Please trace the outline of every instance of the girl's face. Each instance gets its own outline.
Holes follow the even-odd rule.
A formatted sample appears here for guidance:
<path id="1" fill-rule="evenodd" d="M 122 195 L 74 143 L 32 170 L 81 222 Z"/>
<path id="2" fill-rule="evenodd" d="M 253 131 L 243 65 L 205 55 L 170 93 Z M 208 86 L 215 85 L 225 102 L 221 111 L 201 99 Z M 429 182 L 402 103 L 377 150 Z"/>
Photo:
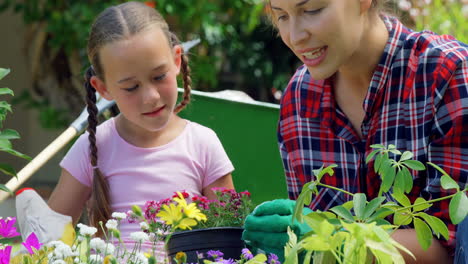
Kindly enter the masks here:
<path id="1" fill-rule="evenodd" d="M 177 99 L 177 82 L 176 77 L 180 71 L 181 59 L 181 46 L 171 48 L 166 37 L 160 28 L 155 27 L 123 40 L 108 44 L 102 47 L 99 54 L 104 71 L 105 83 L 97 77 L 91 78 L 91 83 L 104 98 L 115 101 L 124 118 L 139 127 L 151 132 L 156 132 L 165 127 L 173 112 Z"/>
<path id="2" fill-rule="evenodd" d="M 324 79 L 333 75 L 343 64 L 348 63 L 351 57 L 359 47 L 363 33 L 364 23 L 364 18 L 362 10 L 365 5 L 369 5 L 370 0 L 271 0 L 272 17 L 281 37 L 283 41 L 308 68 L 314 79 Z"/>

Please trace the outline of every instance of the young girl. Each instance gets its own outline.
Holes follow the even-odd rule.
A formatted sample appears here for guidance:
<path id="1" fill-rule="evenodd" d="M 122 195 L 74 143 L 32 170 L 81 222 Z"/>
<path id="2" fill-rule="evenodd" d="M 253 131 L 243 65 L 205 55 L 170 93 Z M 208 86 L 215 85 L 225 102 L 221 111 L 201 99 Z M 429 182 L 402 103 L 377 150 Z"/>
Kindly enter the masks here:
<path id="1" fill-rule="evenodd" d="M 213 130 L 181 118 L 176 115 L 189 101 L 191 86 L 190 71 L 186 57 L 174 34 L 170 31 L 166 22 L 156 10 L 138 2 L 128 2 L 115 6 L 109 7 L 98 16 L 91 29 L 87 50 L 91 65 L 86 74 L 87 101 L 89 116 L 89 126 L 86 133 L 79 138 L 60 163 L 62 170 L 60 179 L 48 202 L 51 208 L 60 213 L 72 216 L 74 223 L 78 221 L 86 202 L 90 201 L 89 214 L 91 224 L 97 227 L 99 221 L 107 222 L 113 212 L 127 212 L 134 205 L 143 206 L 147 200 L 156 200 L 171 197 L 175 191 L 184 190 L 194 195 L 204 195 L 211 199 L 216 198 L 210 188 L 217 187 L 234 188 L 231 176 L 233 166 Z M 106 121 L 97 127 L 95 90 L 107 100 L 114 100 L 120 111 L 119 115 Z M 138 225 L 122 223 L 121 230 L 123 240 L 139 229 Z M 181 71 L 183 76 L 184 92 L 181 102 L 177 106 L 177 76 Z"/>
<path id="2" fill-rule="evenodd" d="M 424 163 L 430 161 L 439 165 L 464 189 L 468 179 L 468 139 L 467 134 L 468 106 L 468 46 L 449 36 L 439 36 L 431 32 L 414 32 L 401 24 L 397 19 L 382 12 L 383 0 L 272 0 L 268 3 L 271 8 L 273 23 L 283 41 L 304 64 L 296 71 L 284 93 L 281 104 L 278 138 L 287 180 L 290 199 L 296 199 L 304 185 L 314 177 L 313 170 L 325 165 L 337 164 L 333 177 L 323 177 L 322 182 L 355 193 L 365 193 L 369 200 L 377 195 L 380 184 L 379 176 L 375 174 L 372 163 L 366 165 L 365 158 L 371 151 L 371 144 L 394 145 L 401 151 L 411 151 L 416 159 Z M 419 246 L 414 228 L 398 229 L 392 237 L 413 252 L 418 263 L 448 263 L 455 246 L 456 227 L 449 220 L 448 199 L 434 204 L 427 212 L 440 218 L 449 226 L 450 240 L 434 240 L 427 253 Z M 440 186 L 441 173 L 430 166 L 423 172 L 413 171 L 414 187 L 409 196 L 412 201 L 421 196 L 427 199 L 434 199 L 451 194 Z M 325 210 L 343 203 L 352 198 L 330 189 L 323 188 L 312 200 L 311 209 Z M 265 234 L 258 236 L 258 223 L 275 223 L 254 216 L 246 220 L 245 240 L 261 248 L 266 245 Z M 264 206 L 271 208 L 272 215 L 281 210 L 280 203 L 288 207 L 292 204 L 279 201 Z M 405 254 L 405 261 L 412 264 L 415 260 Z M 274 248 L 283 252 L 282 244 L 278 243 Z M 271 230 L 275 232 L 284 232 L 287 230 Z"/>

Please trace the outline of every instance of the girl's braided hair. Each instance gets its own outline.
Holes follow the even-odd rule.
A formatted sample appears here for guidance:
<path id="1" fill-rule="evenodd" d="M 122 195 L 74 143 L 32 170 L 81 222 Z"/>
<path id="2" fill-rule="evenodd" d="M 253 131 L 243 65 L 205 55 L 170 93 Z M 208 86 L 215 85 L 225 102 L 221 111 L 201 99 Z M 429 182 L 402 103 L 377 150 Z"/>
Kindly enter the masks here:
<path id="1" fill-rule="evenodd" d="M 88 120 L 88 128 L 90 148 L 90 158 L 93 169 L 93 178 L 92 193 L 89 208 L 89 214 L 90 224 L 97 226 L 101 220 L 104 223 L 111 218 L 110 197 L 109 185 L 108 184 L 99 168 L 98 159 L 98 151 L 96 141 L 96 132 L 98 111 L 96 107 L 96 100 L 95 91 L 90 82 L 91 77 L 95 75 L 104 81 L 104 70 L 99 55 L 101 48 L 107 44 L 127 38 L 154 26 L 160 27 L 171 47 L 180 44 L 179 40 L 174 33 L 170 32 L 168 24 L 160 14 L 154 9 L 140 2 L 127 2 L 122 4 L 105 9 L 96 19 L 93 24 L 90 31 L 87 49 L 88 58 L 92 66 L 89 67 L 85 75 L 85 86 L 87 94 L 86 102 L 89 115 Z M 181 59 L 181 70 L 183 78 L 183 83 L 184 91 L 181 101 L 175 107 L 174 112 L 178 113 L 190 102 L 191 84 L 190 69 L 187 56 L 182 52 Z"/>

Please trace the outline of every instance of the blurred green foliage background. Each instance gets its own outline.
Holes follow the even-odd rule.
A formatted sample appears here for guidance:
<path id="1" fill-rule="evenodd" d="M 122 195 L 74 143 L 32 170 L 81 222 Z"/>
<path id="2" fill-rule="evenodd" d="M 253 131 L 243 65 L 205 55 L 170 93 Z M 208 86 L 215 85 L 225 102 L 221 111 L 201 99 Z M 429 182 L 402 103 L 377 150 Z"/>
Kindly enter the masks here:
<path id="1" fill-rule="evenodd" d="M 189 51 L 192 70 L 193 88 L 202 91 L 218 91 L 227 89 L 240 90 L 245 92 L 256 100 L 277 103 L 274 92 L 285 88 L 289 79 L 299 64 L 298 60 L 279 39 L 276 32 L 268 20 L 264 0 L 152 0 L 144 2 L 159 10 L 182 41 L 186 41 L 199 38 L 202 42 Z M 59 128 L 67 126 L 79 113 L 84 108 L 82 81 L 83 70 L 88 66 L 85 50 L 89 28 L 94 19 L 105 7 L 126 1 L 120 0 L 0 0 L 0 12 L 13 11 L 22 16 L 27 32 L 25 38 L 27 56 L 30 61 L 30 68 L 33 84 L 28 92 L 16 96 L 14 103 L 39 110 L 42 125 L 47 128 Z M 418 30 L 430 29 L 438 33 L 454 35 L 464 42 L 468 42 L 468 0 L 389 0 L 393 9 L 405 23 Z"/>

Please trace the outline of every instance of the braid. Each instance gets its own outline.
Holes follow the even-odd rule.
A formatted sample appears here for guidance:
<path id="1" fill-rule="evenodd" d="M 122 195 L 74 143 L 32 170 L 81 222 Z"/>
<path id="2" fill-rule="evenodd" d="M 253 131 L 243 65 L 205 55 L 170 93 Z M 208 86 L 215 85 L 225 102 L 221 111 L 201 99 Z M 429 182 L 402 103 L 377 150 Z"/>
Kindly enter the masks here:
<path id="1" fill-rule="evenodd" d="M 87 94 L 86 102 L 87 100 L 88 122 L 87 130 L 89 134 L 88 138 L 90 150 L 90 159 L 93 170 L 93 180 L 91 202 L 89 216 L 90 214 L 90 224 L 97 227 L 100 221 L 104 222 L 111 218 L 111 214 L 109 192 L 109 187 L 107 182 L 98 167 L 98 152 L 96 142 L 96 129 L 98 121 L 97 118 L 98 110 L 96 106 L 96 100 L 95 91 L 90 82 L 90 78 L 95 75 L 94 70 L 89 66 L 85 76 L 85 86 Z M 98 235 L 102 235 L 102 231 L 99 227 Z"/>
<path id="2" fill-rule="evenodd" d="M 176 107 L 175 106 L 174 112 L 177 113 L 181 111 L 190 101 L 191 89 L 192 80 L 191 79 L 191 69 L 189 65 L 188 64 L 188 57 L 186 56 L 184 51 L 182 51 L 181 58 L 181 69 L 183 78 L 183 82 L 184 90 L 182 99 Z M 177 37 L 172 33 L 171 34 L 171 42 L 174 44 L 178 43 Z"/>

